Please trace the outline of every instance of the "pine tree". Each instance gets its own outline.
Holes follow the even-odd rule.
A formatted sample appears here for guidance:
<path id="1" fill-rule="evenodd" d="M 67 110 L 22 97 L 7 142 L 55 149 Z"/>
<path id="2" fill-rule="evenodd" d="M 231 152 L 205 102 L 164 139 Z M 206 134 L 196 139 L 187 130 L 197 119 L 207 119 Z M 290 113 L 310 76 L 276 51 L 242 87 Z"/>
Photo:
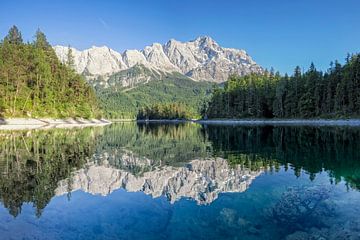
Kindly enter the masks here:
<path id="1" fill-rule="evenodd" d="M 287 96 L 288 80 L 288 75 L 285 75 L 285 77 L 281 79 L 278 83 L 276 87 L 275 93 L 275 97 L 273 105 L 273 115 L 278 118 L 282 118 L 286 117 L 287 112 L 286 114 L 285 104 Z"/>
<path id="2" fill-rule="evenodd" d="M 10 28 L 10 29 L 7 36 L 5 37 L 4 41 L 13 44 L 18 44 L 18 45 L 23 43 L 22 35 L 21 33 L 15 25 Z"/>
<path id="3" fill-rule="evenodd" d="M 37 29 L 35 36 L 35 41 L 34 43 L 36 48 L 44 49 L 45 50 L 51 48 L 51 46 L 48 42 L 44 33 L 39 29 Z"/>
<path id="4" fill-rule="evenodd" d="M 68 67 L 71 67 L 69 68 L 74 69 L 74 58 L 73 54 L 72 49 L 69 44 L 68 49 L 66 63 Z"/>

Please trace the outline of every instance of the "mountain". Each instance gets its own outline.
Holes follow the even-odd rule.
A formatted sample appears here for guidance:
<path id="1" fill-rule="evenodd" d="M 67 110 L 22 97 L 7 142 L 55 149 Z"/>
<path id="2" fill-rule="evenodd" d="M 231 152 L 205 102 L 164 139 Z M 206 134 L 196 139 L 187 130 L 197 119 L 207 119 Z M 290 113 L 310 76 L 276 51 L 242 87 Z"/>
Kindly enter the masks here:
<path id="1" fill-rule="evenodd" d="M 218 83 L 226 81 L 229 75 L 233 74 L 237 74 L 241 76 L 254 72 L 262 72 L 262 68 L 243 50 L 222 47 L 211 38 L 207 36 L 203 36 L 187 42 L 182 42 L 172 39 L 163 45 L 156 43 L 146 47 L 142 50 L 127 50 L 123 53 L 119 53 L 107 47 L 94 47 L 82 51 L 72 48 L 72 52 L 74 59 L 75 70 L 89 79 L 97 86 L 102 86 L 107 87 L 113 74 L 141 65 L 151 71 L 166 73 L 178 72 L 194 80 L 204 80 Z M 68 47 L 60 46 L 55 46 L 54 49 L 61 61 L 65 62 L 67 59 Z M 122 77 L 121 82 L 125 86 L 132 85 L 126 77 Z M 123 72 L 122 76 L 129 73 Z"/>
<path id="2" fill-rule="evenodd" d="M 221 83 L 227 80 L 230 74 L 236 74 L 242 76 L 253 72 L 258 73 L 263 71 L 244 50 L 224 48 L 209 37 L 205 36 L 186 42 L 182 42 L 172 39 L 164 44 L 155 43 L 140 50 L 127 50 L 122 53 L 117 52 L 107 47 L 94 47 L 81 51 L 70 47 L 73 60 L 73 66 L 76 72 L 83 75 L 95 89 L 106 118 L 134 118 L 140 109 L 157 105 L 173 103 L 184 105 L 192 117 L 200 117 L 199 111 L 204 101 L 211 93 L 214 83 Z M 68 63 L 69 47 L 55 46 L 54 49 L 59 59 L 63 62 Z"/>

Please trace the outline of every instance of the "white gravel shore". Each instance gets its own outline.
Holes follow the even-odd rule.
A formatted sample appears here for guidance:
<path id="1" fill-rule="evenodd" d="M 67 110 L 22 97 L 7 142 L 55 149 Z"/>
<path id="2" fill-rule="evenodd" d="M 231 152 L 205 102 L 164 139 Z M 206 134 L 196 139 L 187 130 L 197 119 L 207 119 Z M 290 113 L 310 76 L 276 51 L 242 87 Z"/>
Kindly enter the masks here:
<path id="1" fill-rule="evenodd" d="M 105 119 L 75 119 L 71 118 L 67 119 L 61 119 L 39 118 L 9 118 L 7 119 L 0 119 L 0 130 L 24 130 L 37 129 L 60 128 L 85 127 L 92 126 L 101 126 L 111 124 L 111 122 Z"/>

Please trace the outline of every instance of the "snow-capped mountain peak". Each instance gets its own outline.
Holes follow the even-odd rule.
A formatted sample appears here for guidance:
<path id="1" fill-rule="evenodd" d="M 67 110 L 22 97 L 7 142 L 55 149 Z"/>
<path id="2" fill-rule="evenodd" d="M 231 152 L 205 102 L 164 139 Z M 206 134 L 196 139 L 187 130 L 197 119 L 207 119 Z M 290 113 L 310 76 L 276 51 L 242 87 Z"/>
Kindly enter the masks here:
<path id="1" fill-rule="evenodd" d="M 166 72 L 179 72 L 195 80 L 202 80 L 218 82 L 222 82 L 226 81 L 229 75 L 234 74 L 245 75 L 254 72 L 261 72 L 262 68 L 243 50 L 222 47 L 214 40 L 208 36 L 202 36 L 187 42 L 182 42 L 172 39 L 163 45 L 159 43 L 154 43 L 146 47 L 142 50 L 127 50 L 122 53 L 117 52 L 105 46 L 98 47 L 94 46 L 88 49 L 82 51 L 72 48 L 72 53 L 74 57 L 75 66 L 75 70 L 89 78 L 101 77 L 106 80 L 112 74 L 131 68 L 136 65 L 140 64 L 150 69 Z M 62 46 L 55 46 L 54 49 L 61 61 L 65 62 L 67 58 L 68 47 Z"/>

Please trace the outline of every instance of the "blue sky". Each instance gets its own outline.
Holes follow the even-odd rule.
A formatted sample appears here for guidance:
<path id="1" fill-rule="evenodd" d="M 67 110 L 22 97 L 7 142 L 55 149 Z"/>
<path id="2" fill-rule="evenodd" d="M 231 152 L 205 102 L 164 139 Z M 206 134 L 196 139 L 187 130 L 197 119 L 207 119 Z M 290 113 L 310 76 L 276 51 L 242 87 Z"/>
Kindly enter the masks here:
<path id="1" fill-rule="evenodd" d="M 348 52 L 353 53 L 360 52 L 360 0 L 354 0 L 180 0 L 161 0 L 157 1 L 139 0 L 97 1 L 93 0 L 51 1 L 0 1 L 0 37 L 4 37 L 10 27 L 14 24 L 18 26 L 22 32 L 24 39 L 31 41 L 38 26 L 45 32 L 51 44 L 71 45 L 79 49 L 89 48 L 93 45 L 106 45 L 118 51 L 122 51 L 126 49 L 140 49 L 154 42 L 164 43 L 171 38 L 186 41 L 193 39 L 201 35 L 208 35 L 215 39 L 221 46 L 245 49 L 260 65 L 268 68 L 273 67 L 281 72 L 292 72 L 296 65 L 307 68 L 312 60 L 319 69 L 326 70 L 332 60 L 339 59 L 342 63 Z"/>

